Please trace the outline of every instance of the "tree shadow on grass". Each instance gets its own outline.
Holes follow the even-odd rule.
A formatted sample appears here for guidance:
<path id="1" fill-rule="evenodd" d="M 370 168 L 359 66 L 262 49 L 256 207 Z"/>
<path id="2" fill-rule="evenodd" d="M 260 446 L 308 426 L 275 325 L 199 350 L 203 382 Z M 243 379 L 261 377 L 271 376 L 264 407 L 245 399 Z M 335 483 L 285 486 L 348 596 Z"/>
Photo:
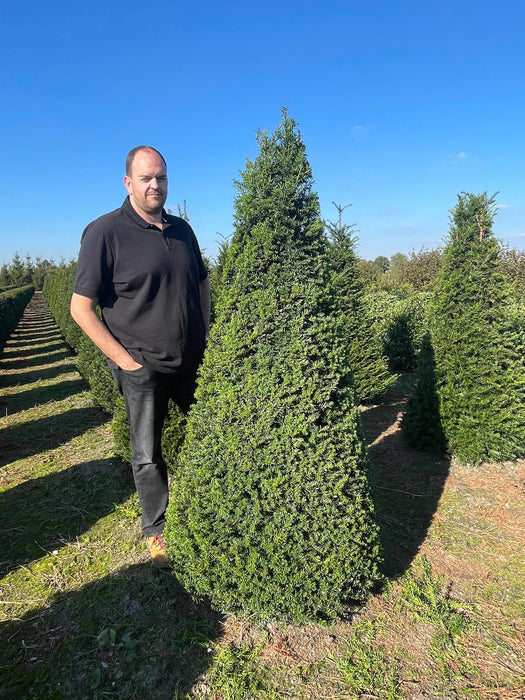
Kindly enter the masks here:
<path id="1" fill-rule="evenodd" d="M 68 442 L 75 437 L 106 422 L 109 418 L 97 407 L 83 407 L 74 409 L 36 420 L 3 428 L 0 432 L 0 467 L 15 461 L 53 449 Z"/>
<path id="2" fill-rule="evenodd" d="M 362 426 L 368 446 L 369 462 L 369 481 L 379 526 L 384 558 L 383 571 L 387 577 L 397 577 L 407 570 L 424 541 L 436 510 L 450 469 L 450 460 L 429 452 L 420 451 L 407 446 L 401 433 L 400 419 L 406 405 L 407 377 L 403 378 L 388 392 L 382 405 L 370 407 L 362 413 Z"/>
<path id="3" fill-rule="evenodd" d="M 44 606 L 0 626 L 0 643 L 3 649 L 3 667 L 6 677 L 0 697 L 75 698 L 79 700 L 106 697 L 134 698 L 138 700 L 171 700 L 183 698 L 210 662 L 209 646 L 221 637 L 223 617 L 206 603 L 193 601 L 169 571 L 157 570 L 150 562 L 129 566 L 72 592 L 58 593 Z"/>
<path id="4" fill-rule="evenodd" d="M 116 504 L 124 502 L 134 490 L 131 470 L 117 458 L 113 457 L 81 463 L 59 472 L 54 472 L 45 476 L 29 479 L 0 493 L 0 531 L 5 534 L 0 540 L 0 576 L 5 576 L 10 571 L 41 557 L 47 552 L 58 549 L 66 542 L 73 541 L 100 519 L 114 510 Z"/>
<path id="5" fill-rule="evenodd" d="M 12 415 L 23 410 L 48 403 L 52 401 L 60 401 L 68 397 L 89 389 L 88 384 L 76 375 L 77 379 L 64 380 L 60 382 L 56 382 L 51 385 L 36 387 L 25 391 L 4 395 L 0 400 L 0 406 L 2 406 L 2 414 Z M 76 367 L 70 367 L 69 372 L 76 371 Z"/>

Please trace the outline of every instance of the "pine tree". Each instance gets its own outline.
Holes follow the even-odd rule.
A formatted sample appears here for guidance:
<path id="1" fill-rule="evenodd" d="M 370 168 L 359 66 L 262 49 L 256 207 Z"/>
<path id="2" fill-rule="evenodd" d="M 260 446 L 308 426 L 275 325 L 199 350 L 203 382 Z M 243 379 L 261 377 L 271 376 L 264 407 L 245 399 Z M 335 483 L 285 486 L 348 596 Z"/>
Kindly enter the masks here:
<path id="1" fill-rule="evenodd" d="M 365 476 L 366 457 L 348 362 L 345 328 L 338 315 L 317 197 L 313 192 L 311 172 L 295 122 L 285 114 L 274 135 L 258 134 L 260 153 L 254 162 L 248 162 L 236 189 L 235 228 L 223 270 L 217 315 L 200 373 L 195 405 L 189 415 L 186 438 L 168 512 L 165 534 L 177 576 L 191 592 L 209 595 L 213 604 L 224 611 L 239 611 L 262 620 L 272 618 L 297 622 L 336 617 L 350 600 L 363 600 L 378 577 L 378 534 Z"/>
<path id="2" fill-rule="evenodd" d="M 461 193 L 451 216 L 450 234 L 443 255 L 443 264 L 430 305 L 429 316 L 436 363 L 436 374 L 442 424 L 450 452 L 465 463 L 477 463 L 483 460 L 501 461 L 525 455 L 525 369 L 524 336 L 509 309 L 509 290 L 500 268 L 498 243 L 492 230 L 495 208 L 495 196 Z"/>
<path id="3" fill-rule="evenodd" d="M 26 268 L 20 256 L 17 251 L 13 257 L 10 266 L 10 275 L 11 283 L 16 286 L 20 286 L 24 285 L 28 283 L 28 277 Z"/>
<path id="4" fill-rule="evenodd" d="M 330 260 L 333 273 L 333 283 L 339 298 L 340 310 L 347 329 L 346 333 L 350 351 L 350 366 L 353 373 L 355 388 L 359 400 L 366 401 L 379 396 L 395 381 L 395 377 L 389 373 L 386 359 L 382 355 L 382 344 L 378 335 L 373 333 L 373 328 L 366 317 L 363 299 L 363 284 L 361 278 L 358 258 L 355 252 L 356 239 L 354 226 L 342 223 L 342 212 L 346 207 L 333 203 L 338 212 L 338 222 L 327 222 L 327 230 L 330 243 Z"/>

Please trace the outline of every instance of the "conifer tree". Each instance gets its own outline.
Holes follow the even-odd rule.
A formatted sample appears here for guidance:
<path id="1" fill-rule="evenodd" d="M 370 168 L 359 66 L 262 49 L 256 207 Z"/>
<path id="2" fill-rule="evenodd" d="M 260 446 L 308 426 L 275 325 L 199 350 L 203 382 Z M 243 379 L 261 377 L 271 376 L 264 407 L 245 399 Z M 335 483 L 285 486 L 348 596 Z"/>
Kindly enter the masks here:
<path id="1" fill-rule="evenodd" d="M 12 260 L 10 267 L 10 273 L 11 283 L 16 286 L 21 286 L 27 284 L 31 282 L 31 278 L 28 274 L 27 269 L 17 251 Z"/>
<path id="2" fill-rule="evenodd" d="M 333 203 L 338 212 L 338 222 L 327 222 L 327 230 L 330 243 L 329 257 L 333 273 L 333 281 L 339 300 L 341 314 L 346 325 L 350 354 L 350 366 L 352 370 L 356 392 L 360 401 L 366 401 L 379 396 L 395 381 L 395 376 L 389 373 L 386 359 L 382 354 L 382 344 L 378 334 L 374 334 L 373 329 L 366 318 L 363 297 L 363 284 L 361 278 L 358 258 L 355 252 L 355 244 L 354 225 L 343 224 L 342 219 L 343 206 Z"/>
<path id="3" fill-rule="evenodd" d="M 522 456 L 525 452 L 525 368 L 524 337 L 509 310 L 509 290 L 500 268 L 498 243 L 492 230 L 495 208 L 495 196 L 461 193 L 451 216 L 450 234 L 443 255 L 443 264 L 430 305 L 429 314 L 436 365 L 437 386 L 442 424 L 450 452 L 465 463 L 477 463 L 483 460 L 501 461 Z"/>
<path id="4" fill-rule="evenodd" d="M 426 333 L 423 339 L 417 360 L 416 381 L 414 389 L 408 400 L 402 423 L 403 435 L 408 445 L 416 448 L 435 452 L 443 457 L 446 447 L 446 442 L 441 425 L 438 396 L 437 396 L 434 353 L 430 334 Z"/>
<path id="5" fill-rule="evenodd" d="M 243 171 L 235 204 L 235 229 L 224 265 L 217 314 L 201 369 L 195 404 L 189 416 L 186 437 L 168 511 L 165 535 L 177 576 L 192 593 L 209 595 L 214 605 L 224 611 L 237 611 L 261 619 L 277 619 L 297 622 L 337 617 L 349 601 L 363 600 L 378 577 L 378 534 L 365 476 L 366 456 L 348 361 L 345 327 L 336 311 L 336 298 L 326 254 L 327 245 L 305 149 L 295 122 L 285 114 L 274 135 L 258 134 L 260 153 Z"/>

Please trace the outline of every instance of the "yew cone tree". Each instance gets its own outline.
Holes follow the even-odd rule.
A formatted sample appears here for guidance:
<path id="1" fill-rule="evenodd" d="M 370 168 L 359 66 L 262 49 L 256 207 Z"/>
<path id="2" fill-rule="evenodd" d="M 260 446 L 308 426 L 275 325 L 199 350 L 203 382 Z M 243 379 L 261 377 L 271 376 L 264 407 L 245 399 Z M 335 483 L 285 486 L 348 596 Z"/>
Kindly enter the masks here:
<path id="1" fill-rule="evenodd" d="M 500 269 L 499 246 L 492 229 L 495 208 L 494 197 L 461 193 L 451 215 L 450 236 L 444 251 L 442 268 L 434 291 L 429 310 L 441 422 L 450 453 L 465 463 L 475 463 L 485 460 L 501 461 L 522 456 L 525 452 L 525 340 L 523 331 L 510 311 L 509 290 Z"/>
<path id="2" fill-rule="evenodd" d="M 366 457 L 348 362 L 345 330 L 338 315 L 317 197 L 313 192 L 311 172 L 295 122 L 285 114 L 274 135 L 258 134 L 259 156 L 247 165 L 237 186 L 235 229 L 222 272 L 217 314 L 200 373 L 196 401 L 188 420 L 187 431 L 169 507 L 165 535 L 177 577 L 192 593 L 208 595 L 219 610 L 244 613 L 253 618 L 300 622 L 337 617 L 349 602 L 363 600 L 378 577 L 378 533 L 365 477 Z"/>
<path id="3" fill-rule="evenodd" d="M 403 434 L 407 444 L 418 449 L 432 451 L 442 456 L 446 449 L 446 441 L 442 430 L 439 409 L 439 402 L 436 389 L 435 364 L 434 354 L 430 334 L 426 333 L 423 339 L 417 360 L 416 377 L 415 385 L 412 393 L 408 400 L 406 409 L 403 416 L 402 425 Z"/>
<path id="4" fill-rule="evenodd" d="M 386 358 L 382 355 L 382 344 L 378 333 L 374 331 L 366 312 L 364 301 L 363 284 L 359 268 L 359 260 L 355 251 L 356 239 L 353 226 L 342 223 L 342 213 L 345 207 L 334 203 L 339 215 L 337 222 L 327 222 L 328 239 L 330 243 L 329 258 L 332 269 L 333 281 L 339 300 L 340 312 L 347 328 L 347 337 L 349 345 L 349 360 L 353 375 L 355 389 L 359 401 L 365 402 L 381 395 L 397 378 L 388 371 Z"/>

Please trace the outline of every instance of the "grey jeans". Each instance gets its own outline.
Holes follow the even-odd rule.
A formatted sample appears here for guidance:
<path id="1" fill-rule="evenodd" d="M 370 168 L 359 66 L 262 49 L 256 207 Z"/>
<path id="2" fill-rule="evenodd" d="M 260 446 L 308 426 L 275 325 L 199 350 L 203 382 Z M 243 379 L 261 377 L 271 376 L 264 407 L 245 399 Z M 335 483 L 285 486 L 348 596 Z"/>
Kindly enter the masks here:
<path id="1" fill-rule="evenodd" d="M 130 430 L 133 475 L 142 511 L 141 526 L 145 535 L 150 536 L 162 533 L 165 525 L 165 513 L 168 503 L 168 479 L 167 470 L 161 452 L 161 435 L 170 397 L 186 415 L 192 403 L 196 384 L 195 377 L 186 377 L 158 372 L 146 366 L 136 370 L 127 371 L 117 367 L 111 368 L 118 389 L 124 399 Z"/>

